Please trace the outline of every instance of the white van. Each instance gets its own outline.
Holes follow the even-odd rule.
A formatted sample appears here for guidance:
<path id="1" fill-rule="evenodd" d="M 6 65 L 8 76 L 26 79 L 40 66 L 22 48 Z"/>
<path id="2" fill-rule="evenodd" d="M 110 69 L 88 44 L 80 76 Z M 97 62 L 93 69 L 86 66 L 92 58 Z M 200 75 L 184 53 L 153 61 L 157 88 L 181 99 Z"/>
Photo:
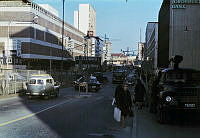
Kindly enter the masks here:
<path id="1" fill-rule="evenodd" d="M 32 75 L 29 80 L 27 84 L 27 90 L 26 95 L 28 95 L 30 99 L 31 98 L 33 97 L 31 96 L 38 96 L 46 98 L 44 99 L 48 99 L 52 96 L 58 97 L 59 95 L 59 86 L 61 85 L 56 84 L 54 81 L 54 80 L 51 75 L 47 74 L 35 74 L 37 75 Z"/>

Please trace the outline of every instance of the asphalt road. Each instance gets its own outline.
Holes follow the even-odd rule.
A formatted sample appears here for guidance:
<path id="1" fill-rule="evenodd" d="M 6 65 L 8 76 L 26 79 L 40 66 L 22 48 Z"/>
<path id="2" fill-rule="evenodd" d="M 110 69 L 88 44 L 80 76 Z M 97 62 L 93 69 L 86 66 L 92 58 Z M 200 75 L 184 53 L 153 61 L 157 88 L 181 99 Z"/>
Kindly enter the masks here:
<path id="1" fill-rule="evenodd" d="M 108 82 L 98 93 L 87 93 L 89 94 L 81 93 L 80 98 L 77 92 L 72 88 L 61 89 L 61 94 L 59 98 L 53 98 L 49 100 L 35 99 L 29 100 L 24 97 L 17 97 L 6 99 L 0 100 L 0 138 L 23 138 L 46 137 L 53 138 L 57 137 L 74 138 L 97 138 L 101 137 L 106 138 L 128 138 L 132 136 L 132 119 L 129 119 L 126 121 L 127 127 L 123 129 L 120 129 L 119 125 L 120 124 L 113 120 L 113 108 L 111 104 L 114 92 L 115 86 Z M 112 74 L 108 74 L 110 80 L 111 75 Z"/>

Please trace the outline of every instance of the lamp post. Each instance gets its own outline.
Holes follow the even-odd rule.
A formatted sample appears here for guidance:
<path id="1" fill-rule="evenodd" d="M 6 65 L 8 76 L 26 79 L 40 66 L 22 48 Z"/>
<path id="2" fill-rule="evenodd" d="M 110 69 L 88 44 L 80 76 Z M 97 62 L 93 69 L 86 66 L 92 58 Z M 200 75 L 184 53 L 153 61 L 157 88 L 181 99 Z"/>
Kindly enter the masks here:
<path id="1" fill-rule="evenodd" d="M 63 47 L 64 43 L 64 9 L 65 11 L 64 6 L 65 0 L 61 1 L 64 2 L 62 4 L 63 8 L 62 6 L 63 11 L 63 15 L 62 26 L 62 39 L 61 44 L 62 42 L 61 46 L 62 44 L 61 58 L 61 77 L 63 74 L 63 57 L 64 45 Z M 61 84 L 63 81 L 62 76 L 61 78 Z"/>

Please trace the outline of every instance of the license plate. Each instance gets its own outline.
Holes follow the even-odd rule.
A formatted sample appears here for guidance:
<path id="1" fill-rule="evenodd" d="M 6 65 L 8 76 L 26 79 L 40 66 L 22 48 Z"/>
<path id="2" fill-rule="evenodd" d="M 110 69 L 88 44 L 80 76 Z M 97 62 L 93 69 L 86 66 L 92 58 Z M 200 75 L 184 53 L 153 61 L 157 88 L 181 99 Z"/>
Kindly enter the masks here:
<path id="1" fill-rule="evenodd" d="M 39 93 L 33 93 L 33 95 L 39 95 Z"/>
<path id="2" fill-rule="evenodd" d="M 191 108 L 195 107 L 195 104 L 185 104 L 185 107 Z"/>
<path id="3" fill-rule="evenodd" d="M 92 88 L 96 88 L 96 86 L 92 86 Z"/>

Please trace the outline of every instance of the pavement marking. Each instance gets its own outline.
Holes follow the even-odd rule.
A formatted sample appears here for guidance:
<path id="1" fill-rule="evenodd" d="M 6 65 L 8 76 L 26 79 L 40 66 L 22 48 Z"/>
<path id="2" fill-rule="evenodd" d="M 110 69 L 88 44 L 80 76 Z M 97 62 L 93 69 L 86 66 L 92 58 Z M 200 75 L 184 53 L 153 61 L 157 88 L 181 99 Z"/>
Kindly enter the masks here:
<path id="1" fill-rule="evenodd" d="M 39 111 L 35 113 L 30 114 L 16 119 L 2 123 L 1 122 L 0 127 L 10 124 L 15 123 L 15 122 L 23 120 L 31 117 L 43 112 L 53 108 L 64 104 L 70 101 L 68 101 L 68 100 L 64 102 L 62 102 L 60 103 L 49 107 Z"/>

